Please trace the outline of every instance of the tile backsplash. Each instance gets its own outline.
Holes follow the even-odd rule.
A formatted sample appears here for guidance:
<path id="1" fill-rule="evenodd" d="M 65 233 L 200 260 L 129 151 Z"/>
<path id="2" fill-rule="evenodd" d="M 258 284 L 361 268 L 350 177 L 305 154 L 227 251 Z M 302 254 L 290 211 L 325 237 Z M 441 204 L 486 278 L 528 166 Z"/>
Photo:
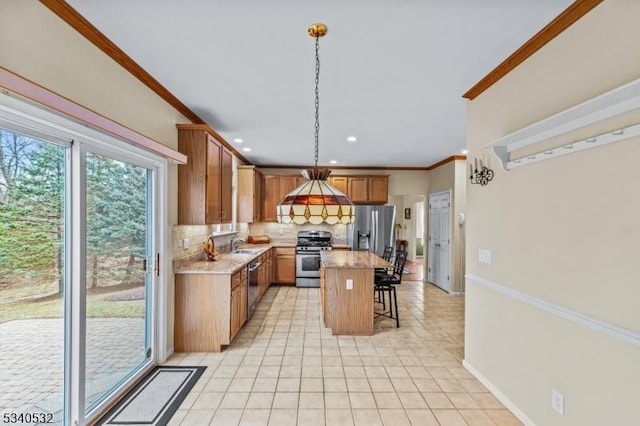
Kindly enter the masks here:
<path id="1" fill-rule="evenodd" d="M 173 258 L 175 263 L 204 259 L 204 254 L 202 250 L 202 244 L 208 240 L 209 236 L 213 235 L 217 251 L 221 253 L 228 253 L 230 249 L 230 241 L 235 237 L 247 240 L 248 235 L 268 235 L 272 242 L 295 243 L 297 239 L 297 232 L 303 230 L 319 230 L 332 232 L 332 244 L 347 244 L 347 237 L 350 226 L 346 225 L 313 225 L 309 224 L 301 225 L 288 224 L 288 225 L 270 222 L 259 222 L 250 224 L 242 223 L 237 225 L 237 231 L 223 231 L 219 234 L 217 225 L 175 225 L 173 229 Z"/>
<path id="2" fill-rule="evenodd" d="M 202 248 L 202 244 L 206 242 L 210 236 L 214 236 L 216 250 L 220 253 L 226 253 L 230 251 L 230 245 L 231 239 L 237 236 L 238 232 L 226 231 L 222 231 L 221 235 L 214 235 L 219 232 L 217 225 L 175 225 L 173 228 L 173 253 L 174 263 L 196 260 L 205 258 Z"/>
<path id="3" fill-rule="evenodd" d="M 258 235 L 268 235 L 273 242 L 282 241 L 291 241 L 295 242 L 297 238 L 297 232 L 305 230 L 318 230 L 331 232 L 332 236 L 332 243 L 337 244 L 347 244 L 347 235 L 349 226 L 340 224 L 338 225 L 330 225 L 324 224 L 318 225 L 304 224 L 306 225 L 284 224 L 269 222 L 261 222 L 249 224 L 242 224 L 246 231 L 241 233 L 244 239 L 247 234 Z"/>

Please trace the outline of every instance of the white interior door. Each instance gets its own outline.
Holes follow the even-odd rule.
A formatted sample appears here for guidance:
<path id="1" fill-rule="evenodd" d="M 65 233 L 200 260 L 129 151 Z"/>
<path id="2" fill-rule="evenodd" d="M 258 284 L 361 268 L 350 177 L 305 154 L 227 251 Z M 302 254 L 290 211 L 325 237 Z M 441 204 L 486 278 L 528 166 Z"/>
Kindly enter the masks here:
<path id="1" fill-rule="evenodd" d="M 451 292 L 451 222 L 450 191 L 429 194 L 429 205 L 428 266 L 428 280 L 448 292 Z"/>

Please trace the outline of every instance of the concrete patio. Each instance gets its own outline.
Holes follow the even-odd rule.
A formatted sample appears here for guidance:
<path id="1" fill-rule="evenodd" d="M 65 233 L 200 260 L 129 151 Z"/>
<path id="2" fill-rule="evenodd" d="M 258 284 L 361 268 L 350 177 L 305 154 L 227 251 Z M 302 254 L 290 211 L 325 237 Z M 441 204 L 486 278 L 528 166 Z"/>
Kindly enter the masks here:
<path id="1" fill-rule="evenodd" d="M 55 413 L 58 424 L 62 408 L 63 374 L 64 325 L 62 319 L 31 319 L 10 321 L 0 325 L 0 375 L 0 415 L 8 412 Z M 140 318 L 92 318 L 87 320 L 87 381 L 86 385 L 87 405 L 101 397 L 104 392 L 112 387 L 144 360 L 144 320 Z"/>

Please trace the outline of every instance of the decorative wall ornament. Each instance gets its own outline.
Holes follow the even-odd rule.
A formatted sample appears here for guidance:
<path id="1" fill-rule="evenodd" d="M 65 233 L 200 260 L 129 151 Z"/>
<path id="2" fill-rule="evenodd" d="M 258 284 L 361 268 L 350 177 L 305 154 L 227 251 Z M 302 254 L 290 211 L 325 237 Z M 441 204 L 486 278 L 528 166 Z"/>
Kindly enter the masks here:
<path id="1" fill-rule="evenodd" d="M 485 186 L 493 179 L 494 175 L 494 171 L 488 167 L 484 166 L 481 159 L 480 160 L 476 158 L 474 161 L 474 165 L 470 164 L 469 166 L 470 172 L 469 179 L 472 184 L 480 184 L 481 186 Z"/>

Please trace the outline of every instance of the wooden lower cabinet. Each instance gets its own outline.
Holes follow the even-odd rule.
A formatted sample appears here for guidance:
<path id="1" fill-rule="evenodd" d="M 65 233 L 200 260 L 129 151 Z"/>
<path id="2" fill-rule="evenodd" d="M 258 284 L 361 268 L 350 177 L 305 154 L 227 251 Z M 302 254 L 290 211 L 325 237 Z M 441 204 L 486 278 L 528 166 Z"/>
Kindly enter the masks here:
<path id="1" fill-rule="evenodd" d="M 273 281 L 273 269 L 272 250 L 268 250 L 259 257 L 259 261 L 261 265 L 258 270 L 258 298 L 261 298 Z"/>
<path id="2" fill-rule="evenodd" d="M 220 352 L 223 345 L 229 345 L 247 319 L 247 280 L 246 267 L 233 274 L 175 274 L 175 310 L 174 333 L 174 347 L 176 352 Z"/>
<path id="3" fill-rule="evenodd" d="M 295 284 L 296 277 L 295 262 L 295 247 L 274 247 L 275 255 L 275 262 L 274 260 L 275 268 L 275 273 L 274 282 L 281 284 Z"/>
<path id="4" fill-rule="evenodd" d="M 241 272 L 236 273 L 232 276 L 231 287 L 232 285 L 230 303 L 231 307 L 230 320 L 230 342 L 235 337 L 247 319 L 247 306 L 248 288 L 246 270 L 244 267 Z"/>

